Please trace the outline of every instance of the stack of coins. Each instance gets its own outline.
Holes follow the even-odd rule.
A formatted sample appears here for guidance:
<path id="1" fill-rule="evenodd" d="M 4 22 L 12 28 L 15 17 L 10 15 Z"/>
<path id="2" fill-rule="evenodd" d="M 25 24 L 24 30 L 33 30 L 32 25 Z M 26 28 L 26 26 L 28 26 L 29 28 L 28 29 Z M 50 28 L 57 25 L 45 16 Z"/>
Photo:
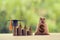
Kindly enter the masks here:
<path id="1" fill-rule="evenodd" d="M 27 30 L 27 35 L 32 35 L 32 30 L 31 25 L 28 31 Z"/>
<path id="2" fill-rule="evenodd" d="M 17 29 L 17 35 L 20 36 L 22 35 L 22 28 L 21 23 Z"/>
<path id="3" fill-rule="evenodd" d="M 13 35 L 16 36 L 17 36 L 17 28 L 15 27 L 13 27 Z"/>
<path id="4" fill-rule="evenodd" d="M 23 30 L 22 28 L 22 35 L 25 35 L 23 36 L 27 35 L 27 29 L 26 24 Z"/>
<path id="5" fill-rule="evenodd" d="M 29 29 L 27 32 L 27 35 L 30 35 Z"/>

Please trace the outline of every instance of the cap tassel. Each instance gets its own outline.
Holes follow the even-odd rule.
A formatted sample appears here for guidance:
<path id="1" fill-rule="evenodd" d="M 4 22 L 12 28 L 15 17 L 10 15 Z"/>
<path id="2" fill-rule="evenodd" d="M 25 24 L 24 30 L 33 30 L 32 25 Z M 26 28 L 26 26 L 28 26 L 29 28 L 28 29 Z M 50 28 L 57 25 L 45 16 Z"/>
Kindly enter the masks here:
<path id="1" fill-rule="evenodd" d="M 12 21 L 10 19 L 9 29 L 11 32 L 12 28 Z"/>

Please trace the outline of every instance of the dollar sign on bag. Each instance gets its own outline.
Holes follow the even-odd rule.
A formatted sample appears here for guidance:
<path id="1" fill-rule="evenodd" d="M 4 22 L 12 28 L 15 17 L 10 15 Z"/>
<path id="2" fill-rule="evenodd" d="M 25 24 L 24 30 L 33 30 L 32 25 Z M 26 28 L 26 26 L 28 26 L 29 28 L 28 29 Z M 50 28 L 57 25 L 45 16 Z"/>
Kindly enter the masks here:
<path id="1" fill-rule="evenodd" d="M 40 25 L 40 30 L 39 30 L 42 34 L 44 31 L 44 26 L 42 25 Z"/>

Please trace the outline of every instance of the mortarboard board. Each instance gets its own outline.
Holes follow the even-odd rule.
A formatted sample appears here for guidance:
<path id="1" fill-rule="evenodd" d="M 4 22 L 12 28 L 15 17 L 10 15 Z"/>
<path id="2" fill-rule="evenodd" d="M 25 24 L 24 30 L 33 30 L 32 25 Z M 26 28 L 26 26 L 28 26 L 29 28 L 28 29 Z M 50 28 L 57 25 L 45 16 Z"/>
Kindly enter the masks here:
<path id="1" fill-rule="evenodd" d="M 12 25 L 15 27 L 18 26 L 18 21 L 20 21 L 20 22 L 25 20 L 10 20 L 12 21 Z M 8 21 L 10 21 L 9 19 Z"/>

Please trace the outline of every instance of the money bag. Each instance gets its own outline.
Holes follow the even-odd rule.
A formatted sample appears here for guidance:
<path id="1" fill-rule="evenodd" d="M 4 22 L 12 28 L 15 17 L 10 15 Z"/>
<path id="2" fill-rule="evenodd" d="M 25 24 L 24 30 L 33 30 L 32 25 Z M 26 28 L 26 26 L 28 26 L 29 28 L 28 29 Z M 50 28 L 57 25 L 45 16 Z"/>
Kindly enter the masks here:
<path id="1" fill-rule="evenodd" d="M 39 22 L 35 35 L 48 35 L 49 33 L 48 26 L 47 25 L 44 17 L 41 17 L 39 21 Z"/>

